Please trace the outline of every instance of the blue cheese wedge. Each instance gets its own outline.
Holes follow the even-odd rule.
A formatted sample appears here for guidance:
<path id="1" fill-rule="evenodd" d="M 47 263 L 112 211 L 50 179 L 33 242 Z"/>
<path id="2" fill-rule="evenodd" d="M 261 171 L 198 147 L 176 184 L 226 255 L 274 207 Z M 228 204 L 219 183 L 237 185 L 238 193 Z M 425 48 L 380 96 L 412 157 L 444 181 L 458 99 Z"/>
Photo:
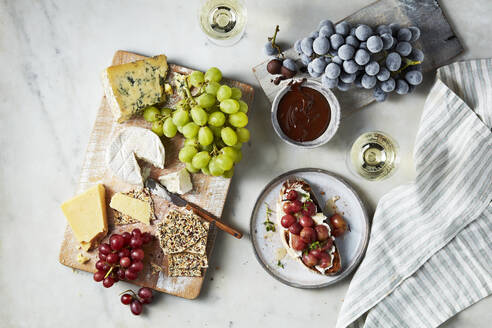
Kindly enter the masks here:
<path id="1" fill-rule="evenodd" d="M 163 90 L 164 81 L 168 70 L 167 57 L 164 55 L 157 56 L 125 64 L 110 66 L 102 73 L 102 81 L 107 101 L 116 120 L 121 123 L 129 119 L 135 114 L 147 107 L 161 102 L 165 100 L 165 94 Z"/>
<path id="2" fill-rule="evenodd" d="M 190 176 L 187 169 L 183 168 L 176 172 L 160 176 L 159 181 L 165 186 L 167 190 L 171 192 L 180 194 L 184 194 L 192 190 L 193 187 Z"/>

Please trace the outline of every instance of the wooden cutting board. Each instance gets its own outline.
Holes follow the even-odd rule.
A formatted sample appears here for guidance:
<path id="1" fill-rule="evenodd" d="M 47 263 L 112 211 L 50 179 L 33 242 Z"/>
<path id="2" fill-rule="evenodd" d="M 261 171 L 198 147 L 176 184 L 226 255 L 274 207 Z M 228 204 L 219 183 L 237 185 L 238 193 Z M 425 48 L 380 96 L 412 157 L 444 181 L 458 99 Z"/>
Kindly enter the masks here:
<path id="1" fill-rule="evenodd" d="M 105 97 L 103 97 L 89 141 L 77 190 L 77 194 L 98 183 L 103 183 L 106 188 L 106 201 L 108 205 L 113 194 L 117 192 L 125 192 L 131 190 L 132 186 L 114 177 L 105 164 L 105 153 L 112 136 L 123 128 L 129 126 L 136 126 L 150 128 L 150 123 L 144 121 L 141 117 L 132 119 L 122 124 L 115 123 Z M 159 291 L 189 299 L 194 299 L 199 295 L 205 276 L 201 277 L 167 277 L 167 258 L 163 253 L 156 237 L 152 242 L 144 248 L 145 252 L 144 269 L 137 280 L 131 282 L 137 285 L 149 287 Z M 201 173 L 192 175 L 193 191 L 183 196 L 185 199 L 198 205 L 220 218 L 223 210 L 231 179 L 207 176 Z M 80 249 L 69 225 L 67 225 L 59 256 L 60 263 L 73 268 L 90 272 L 95 272 L 95 264 L 97 260 L 97 251 L 85 252 Z M 163 170 L 151 166 L 145 163 L 139 162 L 143 172 L 150 172 L 151 177 L 156 178 L 160 175 L 174 172 L 185 166 L 177 158 L 178 152 L 185 140 L 179 134 L 173 139 L 162 138 L 166 153 L 165 166 Z M 109 231 L 105 242 L 111 233 L 129 231 L 137 227 L 144 232 L 148 231 L 155 235 L 156 223 L 163 219 L 168 211 L 173 205 L 158 197 L 153 195 L 156 218 L 150 226 L 140 223 L 125 225 L 115 226 L 113 210 L 107 205 Z M 236 81 L 223 79 L 222 83 L 241 89 L 244 101 L 251 107 L 254 95 L 254 89 L 249 85 Z M 113 58 L 112 65 L 126 63 L 145 58 L 144 56 L 124 51 L 117 51 Z M 166 81 L 170 82 L 175 73 L 188 74 L 192 69 L 170 64 L 169 71 Z M 217 230 L 212 224 L 208 235 L 207 254 L 210 259 Z M 78 263 L 77 258 L 78 253 L 82 253 L 91 260 L 84 264 Z M 172 108 L 178 99 L 175 94 L 165 105 Z M 156 266 L 161 267 L 162 271 L 155 270 Z"/>
<path id="2" fill-rule="evenodd" d="M 422 65 L 424 73 L 433 70 L 447 63 L 462 52 L 463 48 L 441 9 L 437 0 L 379 0 L 363 8 L 342 20 L 353 24 L 366 24 L 373 27 L 383 24 L 398 23 L 403 26 L 418 26 L 421 30 L 421 38 L 413 44 L 419 48 L 426 54 Z M 343 92 L 336 89 L 332 90 L 339 100 L 342 113 L 342 119 L 375 101 L 371 90 L 353 88 L 349 91 Z M 271 103 L 278 92 L 287 84 L 289 80 L 284 81 L 275 86 L 271 81 L 273 76 L 267 72 L 266 67 L 269 59 L 252 68 L 254 74 Z M 298 60 L 300 56 L 291 48 L 284 52 L 287 58 Z M 305 77 L 321 82 L 321 78 L 312 78 L 306 73 L 296 75 L 295 79 Z M 318 22 L 308 21 L 313 30 L 317 30 Z M 393 92 L 388 98 L 397 96 Z M 298 39 L 307 37 L 298 35 Z M 329 12 L 325 18 L 329 20 Z M 290 37 L 280 35 L 280 37 Z"/>

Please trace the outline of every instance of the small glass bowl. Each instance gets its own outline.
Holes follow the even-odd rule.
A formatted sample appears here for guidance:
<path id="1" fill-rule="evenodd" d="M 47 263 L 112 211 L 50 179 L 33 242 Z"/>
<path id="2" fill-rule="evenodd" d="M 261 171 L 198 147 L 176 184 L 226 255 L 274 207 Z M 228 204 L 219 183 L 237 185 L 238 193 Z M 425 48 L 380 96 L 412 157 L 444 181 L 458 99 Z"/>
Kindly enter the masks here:
<path id="1" fill-rule="evenodd" d="M 271 115 L 271 119 L 273 127 L 278 136 L 285 142 L 291 145 L 303 148 L 315 148 L 321 146 L 329 141 L 336 133 L 338 129 L 340 121 L 340 106 L 338 100 L 331 90 L 323 88 L 319 82 L 309 79 L 302 83 L 302 87 L 308 87 L 316 90 L 322 94 L 326 99 L 330 107 L 331 113 L 330 121 L 328 126 L 322 135 L 315 139 L 316 140 L 301 142 L 290 139 L 282 130 L 279 124 L 277 114 L 279 102 L 282 98 L 290 89 L 290 85 L 288 84 L 278 92 L 272 104 Z"/>

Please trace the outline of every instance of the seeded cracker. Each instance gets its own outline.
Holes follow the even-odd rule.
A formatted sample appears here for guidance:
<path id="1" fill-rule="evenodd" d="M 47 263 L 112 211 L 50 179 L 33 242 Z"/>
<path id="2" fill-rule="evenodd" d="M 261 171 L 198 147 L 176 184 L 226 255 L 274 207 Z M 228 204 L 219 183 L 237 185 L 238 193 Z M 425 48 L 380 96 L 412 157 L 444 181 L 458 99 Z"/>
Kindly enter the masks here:
<path id="1" fill-rule="evenodd" d="M 188 248 L 197 243 L 202 237 L 206 237 L 208 232 L 207 231 L 199 218 L 191 212 L 181 213 L 175 210 L 171 210 L 166 216 L 162 222 L 158 224 L 158 235 L 161 247 L 165 254 L 171 254 L 183 252 Z"/>
<path id="2" fill-rule="evenodd" d="M 168 268 L 169 276 L 174 277 L 184 276 L 187 277 L 201 277 L 202 275 L 202 271 L 200 268 L 190 269 L 184 269 L 174 268 L 174 269 Z"/>
<path id="3" fill-rule="evenodd" d="M 131 197 L 150 203 L 151 212 L 151 216 L 150 220 L 152 221 L 155 217 L 154 210 L 153 201 L 147 188 L 143 188 L 142 190 L 133 190 L 124 194 Z M 136 223 L 141 222 L 129 216 L 118 211 L 113 209 L 114 213 L 115 213 L 114 218 L 114 222 L 116 225 L 120 225 Z"/>
<path id="4" fill-rule="evenodd" d="M 186 270 L 198 268 L 208 268 L 208 261 L 206 255 L 193 254 L 185 252 L 181 252 L 183 253 L 171 254 L 168 257 L 169 269 L 171 270 L 176 268 L 178 269 L 182 269 Z"/>
<path id="5" fill-rule="evenodd" d="M 207 242 L 207 236 L 203 236 L 205 237 L 200 238 L 197 243 L 186 249 L 186 252 L 194 254 L 205 255 Z"/>

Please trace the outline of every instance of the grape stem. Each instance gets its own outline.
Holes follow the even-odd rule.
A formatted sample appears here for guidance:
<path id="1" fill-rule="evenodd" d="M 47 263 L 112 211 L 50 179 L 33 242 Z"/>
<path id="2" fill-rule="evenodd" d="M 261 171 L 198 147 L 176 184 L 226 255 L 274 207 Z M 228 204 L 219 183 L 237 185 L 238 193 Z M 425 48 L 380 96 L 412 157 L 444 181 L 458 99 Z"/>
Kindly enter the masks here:
<path id="1" fill-rule="evenodd" d="M 214 143 L 212 151 L 210 152 L 212 156 L 213 157 L 217 156 L 219 153 L 219 151 L 216 145 Z"/>
<path id="2" fill-rule="evenodd" d="M 126 293 L 131 292 L 129 293 L 133 294 L 133 296 L 135 299 L 139 299 L 138 298 L 134 291 L 130 289 L 129 289 L 127 290 L 126 290 L 122 292 L 119 294 L 120 296 Z"/>
<path id="3" fill-rule="evenodd" d="M 405 58 L 405 65 L 400 68 L 396 73 L 397 74 L 401 73 L 404 70 L 410 66 L 412 66 L 417 65 L 423 63 L 420 61 L 413 61 Z"/>
<path id="4" fill-rule="evenodd" d="M 276 44 L 276 38 L 277 34 L 280 30 L 279 29 L 279 25 L 276 25 L 275 29 L 274 34 L 273 36 L 268 38 L 268 41 L 270 41 L 272 45 L 272 47 L 276 49 L 278 52 L 280 56 L 284 57 L 284 56 L 283 52 L 282 52 L 280 47 Z"/>
<path id="5" fill-rule="evenodd" d="M 188 81 L 186 78 L 184 85 L 185 92 L 189 102 L 190 102 L 194 105 L 196 105 L 196 103 L 191 93 L 190 89 L 188 85 Z"/>
<path id="6" fill-rule="evenodd" d="M 108 271 L 104 277 L 105 278 L 107 278 L 112 272 L 115 267 L 116 266 L 111 266 L 111 267 Z"/>

